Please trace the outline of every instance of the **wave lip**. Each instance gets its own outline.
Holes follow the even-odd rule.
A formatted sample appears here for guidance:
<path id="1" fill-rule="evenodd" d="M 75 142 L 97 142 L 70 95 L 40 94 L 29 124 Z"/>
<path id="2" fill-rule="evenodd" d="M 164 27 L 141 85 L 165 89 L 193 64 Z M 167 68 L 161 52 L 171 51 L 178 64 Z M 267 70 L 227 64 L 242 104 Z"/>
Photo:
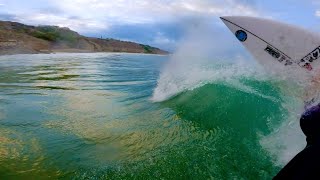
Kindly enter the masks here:
<path id="1" fill-rule="evenodd" d="M 232 85 L 237 83 L 239 79 L 244 78 L 265 79 L 266 77 L 263 71 L 257 71 L 256 68 L 251 65 L 240 62 L 238 63 L 218 64 L 213 64 L 209 66 L 201 65 L 194 65 L 187 67 L 186 66 L 175 68 L 169 67 L 169 63 L 167 67 L 161 74 L 151 100 L 155 102 L 159 102 L 167 100 L 176 95 L 185 91 L 192 90 L 200 87 L 204 85 L 219 82 L 226 83 Z"/>

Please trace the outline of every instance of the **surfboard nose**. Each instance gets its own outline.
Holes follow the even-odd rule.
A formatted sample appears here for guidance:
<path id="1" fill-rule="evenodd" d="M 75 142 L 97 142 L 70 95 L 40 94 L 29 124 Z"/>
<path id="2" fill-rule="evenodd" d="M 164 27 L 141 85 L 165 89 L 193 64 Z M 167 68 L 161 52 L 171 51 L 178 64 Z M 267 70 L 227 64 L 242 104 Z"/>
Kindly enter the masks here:
<path id="1" fill-rule="evenodd" d="M 225 21 L 225 17 L 223 16 L 221 16 L 220 19 L 224 22 Z"/>
<path id="2" fill-rule="evenodd" d="M 231 21 L 232 17 L 233 16 L 221 16 L 220 18 L 224 24 L 228 26 L 228 22 L 233 22 Z"/>
<path id="3" fill-rule="evenodd" d="M 229 16 L 222 16 L 219 18 L 223 21 L 229 20 L 231 17 Z"/>
<path id="4" fill-rule="evenodd" d="M 224 16 L 220 17 L 220 18 L 225 25 L 232 31 L 232 27 L 230 25 L 231 21 L 229 19 L 231 18 L 228 16 Z"/>

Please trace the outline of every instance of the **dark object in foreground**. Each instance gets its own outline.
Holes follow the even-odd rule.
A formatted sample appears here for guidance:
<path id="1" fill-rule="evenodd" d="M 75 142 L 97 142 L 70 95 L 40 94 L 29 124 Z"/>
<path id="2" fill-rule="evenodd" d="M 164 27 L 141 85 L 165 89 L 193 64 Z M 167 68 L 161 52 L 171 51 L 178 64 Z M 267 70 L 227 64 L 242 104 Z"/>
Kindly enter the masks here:
<path id="1" fill-rule="evenodd" d="M 306 135 L 307 145 L 304 150 L 303 150 L 292 159 L 274 178 L 275 180 L 282 179 L 320 179 L 320 104 L 312 107 L 305 111 L 305 113 L 301 116 L 300 121 L 300 126 L 305 135 Z"/>

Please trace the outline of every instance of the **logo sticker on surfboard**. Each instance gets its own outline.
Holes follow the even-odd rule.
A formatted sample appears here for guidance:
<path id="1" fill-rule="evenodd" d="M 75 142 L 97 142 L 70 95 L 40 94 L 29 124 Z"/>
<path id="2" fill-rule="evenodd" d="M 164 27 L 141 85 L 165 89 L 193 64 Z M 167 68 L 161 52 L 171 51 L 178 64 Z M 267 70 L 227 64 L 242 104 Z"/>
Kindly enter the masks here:
<path id="1" fill-rule="evenodd" d="M 306 69 L 311 70 L 313 69 L 311 65 L 312 62 L 316 60 L 320 57 L 320 46 L 318 47 L 306 56 L 299 61 L 301 62 L 297 63 L 302 67 L 305 67 Z"/>
<path id="2" fill-rule="evenodd" d="M 299 61 L 298 64 L 302 67 L 303 67 L 307 69 L 310 71 L 313 69 L 311 65 L 312 62 L 318 59 L 319 59 L 320 55 L 320 46 L 318 47 L 314 50 Z"/>
<path id="3" fill-rule="evenodd" d="M 310 62 L 310 63 L 314 61 L 315 60 L 317 60 L 320 56 L 320 46 L 318 47 L 306 56 L 300 60 L 302 61 L 300 62 Z"/>
<path id="4" fill-rule="evenodd" d="M 238 32 L 237 30 L 235 34 L 237 38 L 237 39 L 242 42 L 246 41 L 247 39 L 247 33 L 246 32 L 242 30 L 238 30 Z"/>

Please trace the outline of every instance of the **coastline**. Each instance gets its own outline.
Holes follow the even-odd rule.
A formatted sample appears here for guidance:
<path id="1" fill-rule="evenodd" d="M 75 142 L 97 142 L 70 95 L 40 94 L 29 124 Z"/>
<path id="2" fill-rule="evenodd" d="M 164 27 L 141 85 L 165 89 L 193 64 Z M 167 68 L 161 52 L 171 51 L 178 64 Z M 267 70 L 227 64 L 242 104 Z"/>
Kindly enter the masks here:
<path id="1" fill-rule="evenodd" d="M 128 41 L 126 41 L 109 38 L 86 37 L 66 27 L 50 26 L 32 26 L 23 24 L 16 22 L 4 21 L 0 21 L 0 55 L 29 54 L 44 54 L 61 52 L 72 53 L 85 53 L 108 52 L 121 52 L 134 53 L 157 54 L 169 54 L 169 52 L 161 49 L 144 44 Z"/>
<path id="2" fill-rule="evenodd" d="M 140 55 L 144 55 L 161 56 L 168 56 L 172 53 L 164 54 L 158 54 L 144 53 L 126 52 L 88 52 L 80 51 L 76 52 L 64 51 L 56 51 L 54 52 L 44 53 L 38 52 L 40 53 L 25 53 L 7 54 L 0 54 L 0 57 L 11 56 L 28 55 L 26 56 L 33 55 L 60 55 L 67 54 L 65 55 L 80 54 L 116 54 L 114 55 L 121 54 L 125 54 Z"/>

